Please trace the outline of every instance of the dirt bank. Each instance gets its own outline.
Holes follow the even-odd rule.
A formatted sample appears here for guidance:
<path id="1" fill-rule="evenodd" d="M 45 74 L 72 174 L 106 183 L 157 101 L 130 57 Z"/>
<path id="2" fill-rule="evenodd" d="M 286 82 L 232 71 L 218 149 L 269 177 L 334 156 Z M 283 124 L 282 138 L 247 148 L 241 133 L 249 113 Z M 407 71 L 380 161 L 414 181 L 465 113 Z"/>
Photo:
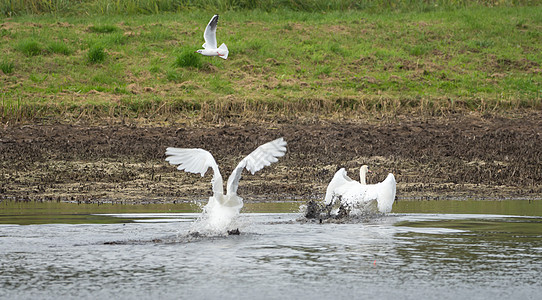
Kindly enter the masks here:
<path id="1" fill-rule="evenodd" d="M 277 163 L 254 175 L 245 172 L 238 193 L 248 201 L 321 198 L 330 179 L 338 168 L 346 167 L 351 177 L 358 179 L 358 169 L 361 164 L 368 164 L 374 173 L 367 179 L 371 183 L 383 180 L 388 172 L 393 172 L 398 182 L 397 191 L 398 199 L 473 198 L 542 198 L 542 112 L 533 112 L 511 117 L 456 115 L 436 118 L 402 117 L 393 120 L 364 122 L 321 122 L 302 124 L 292 121 L 265 123 L 246 122 L 223 125 L 173 126 L 133 126 L 119 124 L 103 126 L 75 125 L 7 125 L 0 129 L 0 198 L 64 201 L 165 202 L 204 199 L 210 195 L 210 173 L 203 177 L 178 171 L 164 161 L 167 146 L 204 148 L 212 152 L 226 178 L 239 160 L 260 144 L 282 136 L 288 141 L 288 154 Z"/>

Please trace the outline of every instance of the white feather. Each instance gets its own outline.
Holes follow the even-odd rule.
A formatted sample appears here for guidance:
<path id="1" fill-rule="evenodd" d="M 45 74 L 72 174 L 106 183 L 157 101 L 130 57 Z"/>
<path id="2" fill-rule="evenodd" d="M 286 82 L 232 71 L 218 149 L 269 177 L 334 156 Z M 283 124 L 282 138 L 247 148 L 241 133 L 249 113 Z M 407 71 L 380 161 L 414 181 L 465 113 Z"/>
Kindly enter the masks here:
<path id="1" fill-rule="evenodd" d="M 226 60 L 229 54 L 229 51 L 227 47 L 224 43 L 219 47 L 217 49 L 217 44 L 216 33 L 218 20 L 219 16 L 218 15 L 214 15 L 209 22 L 205 29 L 203 37 L 204 37 L 205 43 L 201 46 L 204 48 L 196 51 L 202 55 L 209 56 L 218 56 Z"/>
<path id="2" fill-rule="evenodd" d="M 193 173 L 204 175 L 209 168 L 213 168 L 214 174 L 212 181 L 213 191 L 213 195 L 206 206 L 206 211 L 209 213 L 210 219 L 220 220 L 219 224 L 227 224 L 232 217 L 238 214 L 243 205 L 243 199 L 237 195 L 237 190 L 242 171 L 245 168 L 253 174 L 258 171 L 276 161 L 285 154 L 287 144 L 282 137 L 260 146 L 242 160 L 233 171 L 228 180 L 227 189 L 227 195 L 223 194 L 223 183 L 221 174 L 214 158 L 208 151 L 201 149 L 175 148 L 170 147 L 166 149 L 166 161 L 173 165 L 178 165 L 177 169 Z"/>
<path id="3" fill-rule="evenodd" d="M 204 32 L 204 37 L 205 43 L 203 44 L 203 48 L 206 49 L 216 49 L 217 47 L 216 35 L 216 31 L 218 19 L 219 15 L 214 15 L 209 22 Z"/>
<path id="4" fill-rule="evenodd" d="M 342 168 L 336 172 L 333 178 L 327 187 L 324 202 L 326 205 L 330 205 L 334 199 L 334 190 L 345 184 L 354 181 L 349 177 L 348 177 L 345 169 L 343 168 Z"/>
<path id="5" fill-rule="evenodd" d="M 177 169 L 192 173 L 199 173 L 203 177 L 210 166 L 211 168 L 218 167 L 212 155 L 207 151 L 202 149 L 198 149 L 176 148 L 170 147 L 166 149 L 166 155 L 168 156 L 165 160 L 174 165 L 178 165 Z"/>
<path id="6" fill-rule="evenodd" d="M 260 146 L 242 160 L 233 171 L 228 179 L 227 190 L 227 195 L 236 194 L 242 171 L 245 168 L 253 174 L 257 172 L 266 166 L 278 161 L 278 158 L 283 156 L 286 152 L 286 147 L 287 143 L 282 137 Z"/>
<path id="7" fill-rule="evenodd" d="M 391 212 L 392 206 L 395 199 L 396 191 L 396 183 L 394 175 L 390 173 L 384 181 L 376 184 L 363 184 L 348 177 L 344 168 L 341 168 L 335 175 L 328 186 L 326 191 L 325 204 L 327 205 L 332 204 L 337 198 L 343 206 L 344 204 L 352 210 L 369 207 L 369 203 L 376 201 L 377 205 L 378 211 L 382 213 L 387 213 Z M 363 177 L 361 181 L 366 182 Z"/>

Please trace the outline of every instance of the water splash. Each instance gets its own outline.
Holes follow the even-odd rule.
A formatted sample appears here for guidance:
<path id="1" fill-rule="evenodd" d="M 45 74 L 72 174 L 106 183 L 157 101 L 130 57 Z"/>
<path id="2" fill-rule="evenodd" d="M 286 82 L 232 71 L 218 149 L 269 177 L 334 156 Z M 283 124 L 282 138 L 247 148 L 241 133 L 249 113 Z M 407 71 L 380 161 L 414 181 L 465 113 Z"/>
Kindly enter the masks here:
<path id="1" fill-rule="evenodd" d="M 196 233 L 200 235 L 209 236 L 235 234 L 239 234 L 239 226 L 243 224 L 238 221 L 238 217 L 243 204 L 236 206 L 225 206 L 220 204 L 214 197 L 210 197 L 208 203 L 203 207 L 201 216 L 193 223 L 189 231 L 192 234 Z"/>
<path id="2" fill-rule="evenodd" d="M 376 201 L 366 202 L 350 206 L 342 205 L 326 205 L 320 202 L 314 200 L 310 200 L 305 204 L 300 206 L 299 211 L 303 217 L 299 218 L 298 221 L 310 221 L 322 223 L 357 223 L 364 222 L 362 223 L 373 221 L 383 217 L 387 214 L 378 211 L 377 205 Z"/>

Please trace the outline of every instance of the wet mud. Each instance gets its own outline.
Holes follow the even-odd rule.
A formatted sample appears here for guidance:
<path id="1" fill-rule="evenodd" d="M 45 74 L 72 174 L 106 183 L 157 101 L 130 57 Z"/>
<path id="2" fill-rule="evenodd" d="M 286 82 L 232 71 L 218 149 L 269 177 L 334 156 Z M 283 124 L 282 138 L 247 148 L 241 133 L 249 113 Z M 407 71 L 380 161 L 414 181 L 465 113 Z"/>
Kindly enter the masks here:
<path id="1" fill-rule="evenodd" d="M 91 203 L 155 203 L 206 200 L 211 194 L 211 170 L 204 177 L 179 171 L 164 160 L 166 146 L 205 148 L 213 154 L 225 179 L 242 158 L 264 142 L 283 136 L 288 143 L 288 153 L 276 163 L 253 175 L 248 172 L 243 173 L 238 193 L 246 201 L 272 201 L 322 199 L 328 183 L 339 168 L 345 167 L 351 177 L 357 180 L 360 166 L 367 163 L 372 171 L 368 179 L 368 184 L 383 181 L 389 172 L 396 175 L 398 200 L 421 199 L 467 199 L 542 198 L 542 112 L 531 112 L 512 116 L 483 116 L 475 114 L 459 114 L 435 118 L 402 116 L 394 119 L 363 121 L 323 121 L 301 122 L 294 120 L 270 122 L 240 122 L 232 121 L 218 125 L 210 124 L 163 126 L 142 126 L 119 124 L 101 125 L 6 125 L 0 128 L 0 199 L 13 199 L 21 201 L 71 201 Z"/>

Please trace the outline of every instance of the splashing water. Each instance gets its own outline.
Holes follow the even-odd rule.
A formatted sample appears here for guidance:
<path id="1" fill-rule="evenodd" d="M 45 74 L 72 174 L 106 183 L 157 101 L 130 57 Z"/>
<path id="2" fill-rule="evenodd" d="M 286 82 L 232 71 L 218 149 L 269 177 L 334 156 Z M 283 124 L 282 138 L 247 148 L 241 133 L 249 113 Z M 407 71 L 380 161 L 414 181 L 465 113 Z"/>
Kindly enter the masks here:
<path id="1" fill-rule="evenodd" d="M 232 206 L 225 206 L 220 204 L 214 197 L 210 197 L 208 202 L 202 209 L 202 213 L 198 219 L 193 223 L 188 233 L 195 233 L 207 236 L 222 235 L 226 235 L 231 231 L 239 228 L 241 224 L 238 220 L 238 218 L 242 205 Z"/>

